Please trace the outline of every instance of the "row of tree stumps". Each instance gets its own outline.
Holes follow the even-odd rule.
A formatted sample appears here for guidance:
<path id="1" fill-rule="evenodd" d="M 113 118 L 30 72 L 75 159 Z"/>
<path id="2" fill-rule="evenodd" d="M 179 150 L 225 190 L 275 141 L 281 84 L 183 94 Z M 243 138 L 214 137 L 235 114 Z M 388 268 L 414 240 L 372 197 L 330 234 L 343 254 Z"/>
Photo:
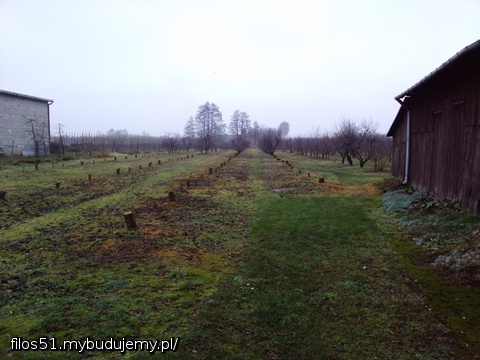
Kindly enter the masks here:
<path id="1" fill-rule="evenodd" d="M 294 164 L 288 160 L 283 160 L 279 157 L 274 154 L 273 157 L 278 161 L 280 161 L 288 166 L 293 170 L 294 168 Z M 323 183 L 325 182 L 325 178 L 321 177 L 319 177 L 318 181 L 319 183 Z M 311 177 L 311 173 L 309 171 L 306 176 Z M 298 172 L 298 174 L 302 174 L 302 170 L 300 169 Z"/>
<path id="2" fill-rule="evenodd" d="M 134 215 L 132 211 L 128 211 L 123 213 L 125 221 L 128 230 L 133 230 L 137 229 L 137 224 Z M 237 153 L 234 155 L 229 157 L 226 161 L 222 162 L 219 166 L 215 167 L 208 167 L 208 175 L 212 175 L 216 173 L 227 165 L 227 163 L 231 161 L 233 157 L 235 157 L 239 154 Z M 193 181 L 191 178 L 187 179 L 186 183 L 186 187 L 189 188 L 191 187 L 193 183 L 203 182 L 205 178 L 204 174 L 200 174 L 200 180 Z M 173 203 L 177 201 L 177 199 L 175 191 L 168 191 L 168 202 Z M 180 185 L 180 191 L 183 192 L 183 188 L 184 184 L 182 182 Z"/>
<path id="3" fill-rule="evenodd" d="M 181 157 L 177 157 L 176 161 L 193 158 L 195 154 L 188 154 L 187 156 Z M 37 172 L 40 168 L 40 163 L 35 163 L 34 167 Z M 163 161 L 167 163 L 174 162 L 175 160 L 171 158 L 170 158 Z M 82 166 L 86 165 L 86 160 L 80 160 L 79 165 Z M 148 167 L 152 167 L 153 162 L 152 161 L 148 163 Z M 158 160 L 157 162 L 159 166 L 160 165 L 162 164 L 162 160 Z M 113 157 L 113 162 L 117 162 L 117 157 Z M 96 165 L 96 162 L 94 158 L 91 163 Z M 110 161 L 106 158 L 104 158 L 104 163 Z M 64 168 L 65 166 L 65 162 L 62 162 L 62 167 Z M 52 169 L 55 168 L 55 164 L 52 164 Z M 22 167 L 23 171 L 24 173 L 25 171 L 25 166 Z M 127 160 L 129 156 L 125 156 L 125 160 Z M 142 169 L 142 165 L 139 165 L 139 169 Z M 128 168 L 128 172 L 130 172 L 130 168 Z M 137 155 L 134 155 L 135 158 L 137 158 Z M 145 155 L 141 156 L 145 158 Z"/>

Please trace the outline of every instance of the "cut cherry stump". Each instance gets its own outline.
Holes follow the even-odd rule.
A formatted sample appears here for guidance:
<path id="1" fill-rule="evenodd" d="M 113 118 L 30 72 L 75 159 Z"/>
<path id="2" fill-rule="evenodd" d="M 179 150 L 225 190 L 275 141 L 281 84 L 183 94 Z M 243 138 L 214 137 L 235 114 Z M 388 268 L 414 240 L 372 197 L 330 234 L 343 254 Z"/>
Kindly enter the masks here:
<path id="1" fill-rule="evenodd" d="M 325 181 L 325 179 L 321 177 L 320 177 L 318 182 L 320 183 L 324 183 Z"/>
<path id="2" fill-rule="evenodd" d="M 128 229 L 132 230 L 137 228 L 137 227 L 133 213 L 134 212 L 128 211 L 130 212 L 125 212 L 124 215 L 125 221 Z"/>
<path id="3" fill-rule="evenodd" d="M 6 198 L 6 191 L 4 190 L 0 190 L 0 200 L 5 200 Z"/>
<path id="4" fill-rule="evenodd" d="M 59 189 L 61 185 L 61 181 L 56 181 L 55 188 L 58 189 Z"/>
<path id="5" fill-rule="evenodd" d="M 170 202 L 176 202 L 176 199 L 175 192 L 171 191 L 168 194 L 169 203 Z"/>

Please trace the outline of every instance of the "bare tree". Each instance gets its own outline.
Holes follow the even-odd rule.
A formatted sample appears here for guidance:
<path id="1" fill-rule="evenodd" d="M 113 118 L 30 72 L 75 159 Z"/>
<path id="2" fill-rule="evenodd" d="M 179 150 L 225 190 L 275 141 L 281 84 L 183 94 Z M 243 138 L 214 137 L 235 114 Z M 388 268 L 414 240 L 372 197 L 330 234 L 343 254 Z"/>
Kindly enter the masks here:
<path id="1" fill-rule="evenodd" d="M 184 136 L 182 139 L 184 146 L 188 153 L 190 147 L 194 147 L 196 135 L 195 130 L 195 122 L 192 116 L 191 115 L 187 122 L 184 129 Z"/>
<path id="2" fill-rule="evenodd" d="M 379 125 L 370 120 L 364 120 L 358 125 L 353 120 L 344 118 L 336 127 L 336 131 L 334 134 L 336 151 L 342 156 L 342 164 L 346 159 L 350 165 L 353 165 L 353 158 L 358 159 L 360 167 L 362 167 L 375 156 L 376 146 L 379 139 L 378 133 L 376 131 Z"/>
<path id="3" fill-rule="evenodd" d="M 239 110 L 235 110 L 232 116 L 230 121 L 229 128 L 230 133 L 233 137 L 231 142 L 236 151 L 239 153 L 245 150 L 249 146 L 248 135 L 250 132 L 250 122 L 249 115 L 245 112 L 240 112 Z"/>
<path id="4" fill-rule="evenodd" d="M 284 150 L 288 150 L 291 153 L 295 152 L 294 151 L 294 139 L 290 137 L 287 137 L 283 139 L 283 146 Z"/>
<path id="5" fill-rule="evenodd" d="M 275 152 L 280 144 L 282 139 L 281 132 L 277 129 L 267 128 L 262 131 L 260 136 L 258 145 L 261 150 L 271 155 Z"/>
<path id="6" fill-rule="evenodd" d="M 180 136 L 178 134 L 174 133 L 168 133 L 163 137 L 162 142 L 163 145 L 167 150 L 169 154 L 174 152 L 176 151 Z"/>
<path id="7" fill-rule="evenodd" d="M 355 155 L 355 151 L 357 146 L 357 136 L 358 130 L 357 126 L 353 120 L 348 119 L 344 118 L 339 124 L 336 124 L 336 130 L 334 134 L 335 142 L 335 147 L 336 151 L 340 154 L 343 164 L 347 159 L 349 165 L 353 165 L 353 159 Z"/>
<path id="8" fill-rule="evenodd" d="M 256 121 L 254 121 L 251 129 L 249 135 L 250 139 L 253 141 L 253 145 L 256 146 L 258 143 L 259 138 L 261 134 L 261 128 L 258 122 Z"/>
<path id="9" fill-rule="evenodd" d="M 218 106 L 213 103 L 206 102 L 204 105 L 199 106 L 195 119 L 195 131 L 201 146 L 201 151 L 207 152 L 212 150 L 218 137 L 224 133 L 225 129 L 225 125 L 222 118 L 222 114 L 219 109 Z"/>
<path id="10" fill-rule="evenodd" d="M 33 118 L 28 118 L 26 121 L 25 128 L 25 132 L 27 137 L 32 141 L 35 157 L 40 157 L 40 146 L 43 142 L 42 137 L 43 132 L 37 120 Z"/>
<path id="11" fill-rule="evenodd" d="M 391 161 L 392 149 L 392 138 L 390 138 L 385 135 L 380 134 L 376 134 L 376 140 L 373 145 L 373 154 L 372 159 L 374 162 L 374 170 L 379 171 L 383 170 L 384 166 Z"/>
<path id="12" fill-rule="evenodd" d="M 363 120 L 357 128 L 357 135 L 356 144 L 353 150 L 355 158 L 359 159 L 360 167 L 363 167 L 367 162 L 373 158 L 375 152 L 376 144 L 378 140 L 376 129 L 378 128 L 378 124 L 373 123 L 373 121 L 369 120 Z"/>
<path id="13" fill-rule="evenodd" d="M 334 140 L 327 132 L 319 138 L 319 145 L 321 157 L 322 160 L 327 159 L 331 158 L 330 157 L 334 152 Z"/>
<path id="14" fill-rule="evenodd" d="M 59 155 L 65 155 L 65 152 L 63 140 L 63 130 L 62 132 L 63 127 L 65 126 L 59 123 L 58 126 L 59 145 Z"/>
<path id="15" fill-rule="evenodd" d="M 293 139 L 294 149 L 295 152 L 301 155 L 305 155 L 306 139 L 302 137 L 298 136 Z"/>

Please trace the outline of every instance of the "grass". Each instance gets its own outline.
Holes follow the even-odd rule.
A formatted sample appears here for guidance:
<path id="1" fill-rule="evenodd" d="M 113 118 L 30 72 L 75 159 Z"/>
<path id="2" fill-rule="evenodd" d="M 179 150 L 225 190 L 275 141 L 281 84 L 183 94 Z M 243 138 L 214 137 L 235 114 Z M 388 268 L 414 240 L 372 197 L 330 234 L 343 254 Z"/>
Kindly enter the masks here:
<path id="1" fill-rule="evenodd" d="M 329 161 L 322 161 L 287 153 L 278 154 L 294 163 L 294 169 L 257 150 L 250 149 L 235 157 L 226 152 L 156 164 L 157 157 L 167 158 L 167 154 L 152 154 L 150 159 L 118 156 L 116 162 L 110 158 L 99 167 L 87 158 L 82 166 L 77 159 L 53 170 L 43 163 L 38 171 L 5 165 L 1 171 L 2 187 L 7 189 L 7 200 L 0 207 L 9 224 L 0 230 L 0 355 L 37 359 L 38 352 L 11 353 L 9 340 L 13 335 L 33 339 L 42 336 L 57 336 L 58 340 L 91 338 L 164 339 L 181 336 L 179 351 L 153 356 L 198 359 L 340 359 L 361 358 L 432 359 L 471 358 L 480 352 L 474 311 L 467 314 L 473 319 L 462 325 L 447 307 L 437 305 L 441 284 L 427 267 L 410 262 L 412 250 L 403 245 L 398 227 L 382 210 L 378 185 L 389 175 Z M 133 209 L 139 228 L 133 231 L 125 229 L 122 212 Z M 118 358 L 119 352 L 95 352 L 83 355 L 68 353 L 70 357 Z M 130 162 L 131 172 L 114 173 L 119 161 Z M 463 305 L 472 292 L 457 291 L 458 304 Z M 127 358 L 151 358 L 150 354 L 127 352 Z M 169 203 L 166 192 L 176 191 L 177 202 Z M 91 184 L 85 180 L 85 171 L 96 172 Z M 62 188 L 51 190 L 57 178 L 62 178 Z M 58 206 L 51 209 L 41 204 L 47 199 Z M 48 357 L 64 358 L 65 354 L 49 352 Z M 137 168 L 147 160 L 155 166 Z M 208 167 L 219 168 L 209 176 Z M 318 183 L 318 177 L 325 177 L 325 183 Z M 447 291 L 455 295 L 456 287 Z"/>
<path id="2" fill-rule="evenodd" d="M 242 264 L 230 281 L 221 286 L 214 299 L 201 313 L 200 326 L 191 333 L 183 345 L 198 358 L 237 359 L 253 358 L 304 359 L 396 358 L 401 359 L 421 358 L 428 359 L 449 358 L 450 348 L 445 329 L 431 318 L 429 311 L 425 309 L 426 299 L 417 293 L 411 280 L 402 272 L 388 239 L 372 218 L 371 212 L 378 206 L 377 200 L 358 194 L 351 195 L 347 190 L 346 195 L 328 196 L 314 196 L 296 193 L 279 196 L 274 192 L 266 193 L 256 198 L 258 212 L 253 219 L 251 239 L 243 257 Z"/>

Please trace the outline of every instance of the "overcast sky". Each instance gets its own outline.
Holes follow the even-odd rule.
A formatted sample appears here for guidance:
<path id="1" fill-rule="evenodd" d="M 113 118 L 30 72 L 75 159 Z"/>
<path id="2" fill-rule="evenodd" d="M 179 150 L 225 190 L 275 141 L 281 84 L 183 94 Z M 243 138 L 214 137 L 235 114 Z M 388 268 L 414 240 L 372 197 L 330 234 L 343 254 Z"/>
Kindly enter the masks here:
<path id="1" fill-rule="evenodd" d="M 218 105 L 227 124 L 235 109 L 246 112 L 262 125 L 277 127 L 280 122 L 289 121 L 292 135 L 308 135 L 315 129 L 328 132 L 343 117 L 360 120 L 366 118 L 379 122 L 379 132 L 386 133 L 399 107 L 394 97 L 416 83 L 462 49 L 480 38 L 480 0 L 322 0 L 216 0 L 158 0 L 154 1 L 88 0 L 0 0 L 0 89 L 54 100 L 51 110 L 51 125 L 63 124 L 67 133 L 107 131 L 111 129 L 126 129 L 129 133 L 159 135 L 170 132 L 182 133 L 187 119 L 196 113 L 198 106 L 208 101 Z"/>

